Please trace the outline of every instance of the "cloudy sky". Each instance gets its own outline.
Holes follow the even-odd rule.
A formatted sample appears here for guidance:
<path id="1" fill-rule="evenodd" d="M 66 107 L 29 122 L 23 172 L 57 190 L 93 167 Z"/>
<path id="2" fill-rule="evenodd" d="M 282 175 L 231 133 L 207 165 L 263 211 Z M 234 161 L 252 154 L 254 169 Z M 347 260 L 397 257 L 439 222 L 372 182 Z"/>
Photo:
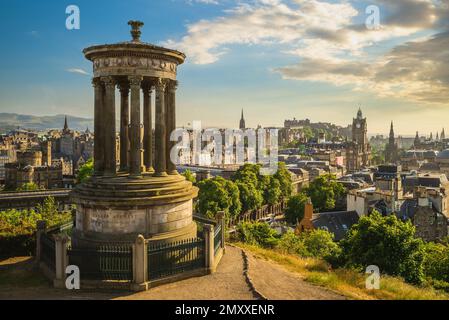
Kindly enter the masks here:
<path id="1" fill-rule="evenodd" d="M 90 84 L 91 64 L 83 58 L 82 49 L 93 44 L 111 43 L 130 39 L 127 20 L 139 19 L 145 22 L 142 40 L 181 50 L 187 54 L 188 60 L 179 70 L 178 125 L 185 125 L 199 119 L 207 126 L 234 127 L 238 125 L 241 109 L 245 109 L 248 126 L 280 126 L 286 118 L 308 119 L 345 125 L 351 122 L 359 104 L 367 117 L 370 133 L 388 133 L 390 121 L 394 121 L 397 133 L 407 135 L 419 130 L 422 134 L 449 129 L 449 0 L 345 0 L 156 0 L 38 1 L 17 0 L 0 2 L 1 51 L 0 56 L 0 112 L 13 112 L 38 115 L 65 114 L 91 117 L 93 113 L 93 91 Z M 68 31 L 65 26 L 66 6 L 74 4 L 80 8 L 81 29 Z M 369 24 L 372 11 L 366 11 L 369 5 L 378 6 L 380 15 L 380 26 L 376 28 Z"/>

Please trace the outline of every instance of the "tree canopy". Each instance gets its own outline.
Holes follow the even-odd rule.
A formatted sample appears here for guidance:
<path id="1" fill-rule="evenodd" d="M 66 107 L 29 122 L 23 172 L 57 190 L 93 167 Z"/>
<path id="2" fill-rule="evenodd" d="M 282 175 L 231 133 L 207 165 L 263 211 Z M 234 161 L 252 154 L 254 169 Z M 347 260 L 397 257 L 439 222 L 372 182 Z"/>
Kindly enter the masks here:
<path id="1" fill-rule="evenodd" d="M 415 238 L 415 228 L 410 221 L 402 222 L 393 215 L 383 217 L 379 212 L 375 211 L 371 215 L 361 217 L 358 223 L 351 228 L 345 238 L 340 243 L 343 250 L 343 257 L 346 265 L 363 269 L 371 265 L 375 265 L 379 267 L 381 271 L 393 276 L 402 276 L 407 282 L 414 283 L 422 283 L 424 276 L 423 266 L 424 256 L 424 248 L 422 240 Z"/>
<path id="2" fill-rule="evenodd" d="M 311 198 L 314 208 L 318 212 L 324 212 L 334 210 L 336 206 L 338 200 L 345 196 L 346 190 L 342 184 L 337 181 L 335 175 L 330 174 L 326 174 L 316 178 L 313 182 L 310 183 L 308 187 L 304 190 L 307 195 Z"/>
<path id="3" fill-rule="evenodd" d="M 94 164 L 93 159 L 89 159 L 85 164 L 80 167 L 76 179 L 77 183 L 83 183 L 87 181 L 94 173 Z"/>
<path id="4" fill-rule="evenodd" d="M 220 177 L 214 177 L 214 178 L 201 181 L 198 185 L 199 189 L 198 205 L 198 209 L 201 214 L 210 218 L 214 218 L 219 211 L 224 211 L 227 217 L 237 216 L 241 211 L 241 207 L 239 189 L 233 182 Z"/>
<path id="5" fill-rule="evenodd" d="M 304 210 L 306 202 L 307 204 L 308 196 L 303 193 L 299 193 L 289 198 L 287 202 L 287 206 L 285 210 L 285 218 L 289 224 L 295 224 L 303 219 L 304 215 Z"/>

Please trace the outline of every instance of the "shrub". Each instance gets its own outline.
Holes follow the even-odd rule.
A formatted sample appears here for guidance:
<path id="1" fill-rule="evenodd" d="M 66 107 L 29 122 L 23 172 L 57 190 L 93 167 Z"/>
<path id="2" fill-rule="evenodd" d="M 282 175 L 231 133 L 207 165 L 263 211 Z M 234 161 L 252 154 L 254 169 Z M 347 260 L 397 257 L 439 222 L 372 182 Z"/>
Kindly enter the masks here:
<path id="1" fill-rule="evenodd" d="M 288 223 L 293 224 L 295 224 L 299 222 L 303 219 L 304 215 L 304 209 L 308 199 L 306 195 L 304 193 L 300 193 L 298 194 L 293 196 L 288 199 L 287 203 L 287 207 L 285 211 L 285 217 Z"/>
<path id="2" fill-rule="evenodd" d="M 243 242 L 253 245 L 257 245 L 261 246 L 265 248 L 272 248 L 276 246 L 279 240 L 276 231 L 271 228 L 267 223 L 257 222 L 252 223 L 248 222 L 243 222 L 237 226 L 238 239 Z"/>
<path id="3" fill-rule="evenodd" d="M 304 243 L 303 239 L 302 239 L 295 235 L 295 233 L 291 231 L 287 232 L 288 233 L 283 234 L 279 241 L 277 245 L 277 249 L 283 253 L 290 254 L 296 254 L 302 257 L 307 257 L 310 255 L 307 250 Z"/>
<path id="4" fill-rule="evenodd" d="M 340 243 L 343 250 L 343 257 L 347 265 L 362 270 L 371 265 L 375 265 L 379 267 L 381 271 L 393 276 L 398 276 L 403 277 L 408 283 L 418 284 L 422 283 L 424 279 L 423 260 L 424 262 L 424 246 L 422 240 L 415 238 L 415 229 L 410 221 L 404 222 L 399 220 L 393 215 L 384 217 L 375 210 L 371 215 L 362 217 L 357 224 L 353 226 L 344 239 Z"/>
<path id="5" fill-rule="evenodd" d="M 425 253 L 424 266 L 424 272 L 426 277 L 431 278 L 440 282 L 442 281 L 448 283 L 449 281 L 449 247 L 441 244 L 427 243 L 424 249 Z"/>
<path id="6" fill-rule="evenodd" d="M 334 235 L 327 231 L 318 229 L 306 232 L 301 235 L 305 246 L 310 255 L 315 258 L 322 258 L 326 260 L 331 260 L 335 259 L 341 255 L 341 249 L 338 244 L 334 240 Z"/>

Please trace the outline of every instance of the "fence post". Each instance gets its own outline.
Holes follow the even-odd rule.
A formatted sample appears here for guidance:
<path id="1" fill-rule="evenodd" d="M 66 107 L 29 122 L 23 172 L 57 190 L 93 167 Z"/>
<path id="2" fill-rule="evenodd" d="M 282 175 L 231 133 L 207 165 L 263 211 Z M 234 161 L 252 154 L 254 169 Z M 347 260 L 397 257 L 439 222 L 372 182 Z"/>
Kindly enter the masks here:
<path id="1" fill-rule="evenodd" d="M 54 235 L 55 243 L 55 268 L 56 278 L 54 281 L 54 288 L 65 288 L 66 270 L 68 263 L 67 247 L 68 237 L 67 235 Z"/>
<path id="2" fill-rule="evenodd" d="M 222 237 L 222 245 L 223 253 L 225 253 L 225 232 L 226 228 L 225 221 L 225 214 L 223 211 L 219 211 L 221 212 L 218 212 L 217 217 L 216 215 L 218 222 L 218 226 L 221 227 Z"/>
<path id="3" fill-rule="evenodd" d="M 41 245 L 41 237 L 46 231 L 46 221 L 39 220 L 38 222 L 37 220 L 36 242 L 36 262 L 39 263 L 41 259 L 41 254 L 42 250 Z"/>
<path id="4" fill-rule="evenodd" d="M 133 245 L 133 280 L 132 289 L 135 291 L 144 291 L 148 289 L 148 264 L 147 243 L 142 235 L 139 235 L 136 239 Z"/>
<path id="5" fill-rule="evenodd" d="M 208 273 L 209 274 L 211 274 L 215 272 L 214 263 L 215 265 L 214 240 L 214 226 L 209 224 L 205 224 L 204 227 L 205 250 L 205 266 Z"/>

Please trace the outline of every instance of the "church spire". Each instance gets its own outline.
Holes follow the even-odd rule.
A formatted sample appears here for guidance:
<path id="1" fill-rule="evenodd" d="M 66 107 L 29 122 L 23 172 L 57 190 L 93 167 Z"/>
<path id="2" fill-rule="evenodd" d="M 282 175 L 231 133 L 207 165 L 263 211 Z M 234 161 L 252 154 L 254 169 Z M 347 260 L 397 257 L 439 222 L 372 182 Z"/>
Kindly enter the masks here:
<path id="1" fill-rule="evenodd" d="M 440 139 L 443 140 L 445 139 L 445 130 L 443 127 L 440 137 Z"/>
<path id="2" fill-rule="evenodd" d="M 65 118 L 63 132 L 67 132 L 69 131 L 67 117 L 66 115 Z"/>
<path id="3" fill-rule="evenodd" d="M 244 111 L 242 108 L 241 118 L 239 128 L 242 130 L 246 129 L 246 122 L 244 118 Z"/>

